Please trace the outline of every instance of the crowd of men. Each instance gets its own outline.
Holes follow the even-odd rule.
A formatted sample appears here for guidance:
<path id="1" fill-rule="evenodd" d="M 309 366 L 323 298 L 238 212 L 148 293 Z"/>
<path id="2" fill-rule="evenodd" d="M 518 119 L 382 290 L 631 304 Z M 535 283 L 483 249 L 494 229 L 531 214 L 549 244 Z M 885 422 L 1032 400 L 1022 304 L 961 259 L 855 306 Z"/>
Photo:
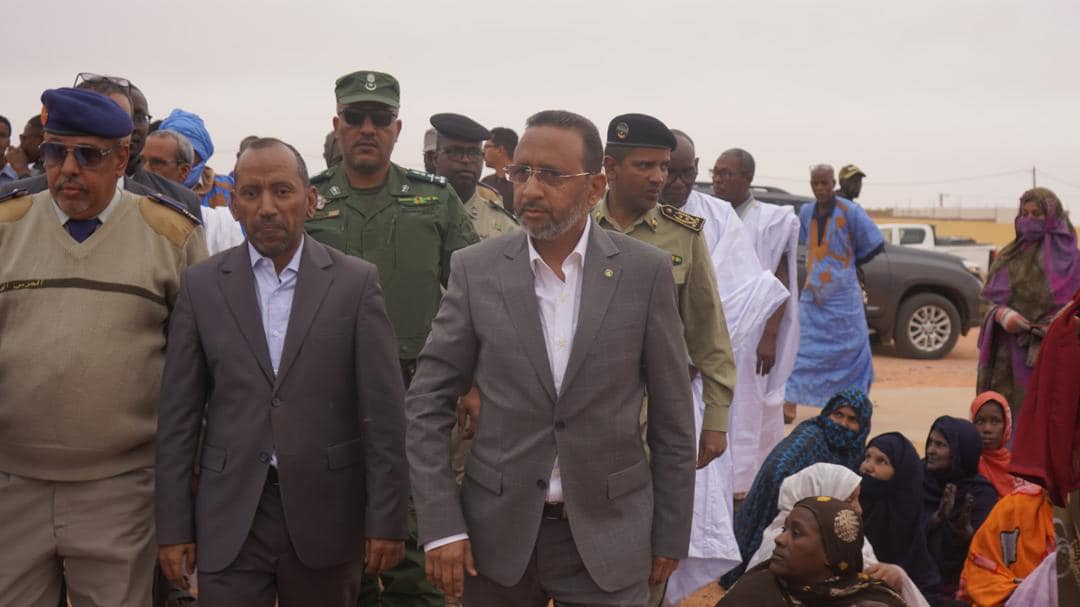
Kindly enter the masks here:
<path id="1" fill-rule="evenodd" d="M 785 401 L 821 406 L 844 388 L 868 389 L 872 374 L 856 268 L 882 250 L 882 242 L 855 199 L 864 173 L 845 166 L 839 193 L 831 166 L 817 165 L 810 175 L 816 201 L 800 214 L 753 198 L 754 156 L 736 147 L 723 153 L 711 168 L 714 197 L 695 188 L 699 171 L 693 138 L 650 115 L 627 113 L 611 119 L 604 138 L 592 121 L 566 110 L 545 110 L 529 116 L 521 135 L 448 112 L 431 116 L 422 171 L 407 169 L 390 159 L 401 130 L 399 82 L 389 74 L 360 70 L 337 79 L 326 170 L 313 176 L 293 145 L 271 137 L 246 137 L 228 175 L 206 166 L 214 148 L 202 119 L 179 108 L 153 124 L 145 95 L 126 79 L 81 73 L 74 86 L 50 89 L 13 148 L 9 121 L 0 120 L 5 162 L 0 177 L 0 538 L 0 605 L 136 605 L 197 595 L 202 605 L 439 605 L 462 598 L 467 605 L 669 605 L 741 562 L 732 533 L 733 508 L 782 434 Z M 808 287 L 800 298 L 796 267 L 796 244 L 808 244 Z"/>

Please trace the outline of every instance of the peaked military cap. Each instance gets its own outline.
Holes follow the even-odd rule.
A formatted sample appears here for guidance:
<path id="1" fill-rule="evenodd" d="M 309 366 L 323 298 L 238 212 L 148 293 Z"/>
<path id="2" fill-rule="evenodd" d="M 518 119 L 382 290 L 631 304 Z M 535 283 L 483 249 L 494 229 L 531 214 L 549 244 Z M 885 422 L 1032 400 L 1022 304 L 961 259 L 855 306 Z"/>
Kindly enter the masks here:
<path id="1" fill-rule="evenodd" d="M 113 139 L 129 136 L 133 129 L 133 123 L 129 114 L 119 105 L 109 97 L 93 91 L 66 87 L 43 91 L 41 99 L 43 105 L 41 119 L 45 131 L 62 135 L 87 135 Z"/>
<path id="2" fill-rule="evenodd" d="M 677 143 L 675 137 L 668 127 L 655 117 L 642 114 L 631 113 L 617 116 L 609 123 L 607 134 L 607 145 L 615 145 L 619 146 L 653 148 L 675 150 Z"/>
<path id="3" fill-rule="evenodd" d="M 439 133 L 445 136 L 466 141 L 484 141 L 491 138 L 491 134 L 489 130 L 467 116 L 454 113 L 440 113 L 430 116 L 430 123 Z"/>
<path id="4" fill-rule="evenodd" d="M 373 71 L 359 71 L 348 74 L 337 79 L 335 87 L 335 94 L 338 103 L 345 105 L 364 102 L 371 102 L 383 104 L 396 109 L 400 107 L 400 90 L 398 81 L 392 76 L 385 73 Z"/>

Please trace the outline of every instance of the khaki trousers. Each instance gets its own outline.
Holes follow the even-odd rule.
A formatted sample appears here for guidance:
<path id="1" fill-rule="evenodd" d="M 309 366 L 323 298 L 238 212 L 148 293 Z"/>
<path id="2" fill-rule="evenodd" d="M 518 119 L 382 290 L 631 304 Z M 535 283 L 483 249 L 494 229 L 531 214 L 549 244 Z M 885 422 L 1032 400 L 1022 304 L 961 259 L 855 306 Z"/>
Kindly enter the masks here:
<path id="1" fill-rule="evenodd" d="M 156 555 L 154 520 L 154 474 L 152 468 L 143 468 L 105 479 L 73 482 L 45 481 L 0 472 L 0 607 L 56 607 L 60 600 L 62 576 L 74 607 L 145 607 L 150 604 Z"/>

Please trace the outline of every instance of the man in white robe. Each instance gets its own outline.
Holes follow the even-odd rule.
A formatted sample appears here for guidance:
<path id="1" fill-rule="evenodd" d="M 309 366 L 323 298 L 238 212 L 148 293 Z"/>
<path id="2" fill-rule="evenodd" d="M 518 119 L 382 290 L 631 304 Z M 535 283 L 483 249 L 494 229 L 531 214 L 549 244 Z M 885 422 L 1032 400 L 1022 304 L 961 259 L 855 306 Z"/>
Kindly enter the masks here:
<path id="1" fill-rule="evenodd" d="M 661 197 L 662 202 L 705 219 L 703 234 L 710 252 L 735 358 L 737 376 L 731 410 L 728 451 L 696 473 L 694 514 L 689 555 L 669 579 L 664 604 L 676 605 L 686 596 L 719 577 L 742 560 L 733 534 L 732 484 L 733 462 L 740 463 L 740 450 L 757 453 L 756 438 L 747 446 L 746 437 L 754 435 L 757 415 L 753 410 L 763 398 L 758 392 L 760 382 L 754 379 L 757 357 L 757 346 L 768 319 L 788 298 L 787 290 L 773 274 L 760 266 L 751 240 L 730 204 L 692 189 L 698 172 L 693 141 L 684 133 L 674 130 L 678 147 L 672 152 L 668 178 Z M 700 426 L 703 408 L 700 378 L 692 382 L 696 406 L 695 419 Z"/>
<path id="2" fill-rule="evenodd" d="M 736 461 L 734 496 L 739 500 L 749 490 L 757 471 L 771 450 L 783 437 L 783 412 L 785 385 L 793 367 L 799 343 L 798 289 L 796 268 L 799 221 L 792 207 L 763 203 L 755 199 L 750 188 L 755 170 L 754 158 L 746 151 L 736 148 L 723 152 L 713 167 L 713 185 L 716 196 L 733 202 L 747 234 L 751 240 L 762 268 L 773 273 L 784 283 L 788 293 L 788 299 L 769 319 L 757 347 L 757 363 L 754 374 L 761 405 L 753 409 L 761 413 L 754 436 L 740 436 L 733 434 L 729 441 L 743 447 Z M 752 453 L 747 450 L 755 441 L 758 449 Z M 738 381 L 743 382 L 744 374 L 739 372 Z"/>

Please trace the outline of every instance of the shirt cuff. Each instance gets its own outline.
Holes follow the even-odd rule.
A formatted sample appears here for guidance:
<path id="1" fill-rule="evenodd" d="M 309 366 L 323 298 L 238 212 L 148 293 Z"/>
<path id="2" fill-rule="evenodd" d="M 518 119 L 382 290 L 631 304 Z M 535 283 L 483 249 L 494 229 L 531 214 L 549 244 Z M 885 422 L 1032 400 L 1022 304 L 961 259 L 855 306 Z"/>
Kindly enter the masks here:
<path id="1" fill-rule="evenodd" d="M 462 533 L 425 543 L 423 547 L 425 552 L 459 541 L 468 539 L 468 534 Z"/>
<path id="2" fill-rule="evenodd" d="M 710 406 L 706 404 L 703 416 L 702 425 L 702 430 L 727 432 L 729 427 L 729 418 L 730 406 L 722 406 L 718 405 Z"/>

